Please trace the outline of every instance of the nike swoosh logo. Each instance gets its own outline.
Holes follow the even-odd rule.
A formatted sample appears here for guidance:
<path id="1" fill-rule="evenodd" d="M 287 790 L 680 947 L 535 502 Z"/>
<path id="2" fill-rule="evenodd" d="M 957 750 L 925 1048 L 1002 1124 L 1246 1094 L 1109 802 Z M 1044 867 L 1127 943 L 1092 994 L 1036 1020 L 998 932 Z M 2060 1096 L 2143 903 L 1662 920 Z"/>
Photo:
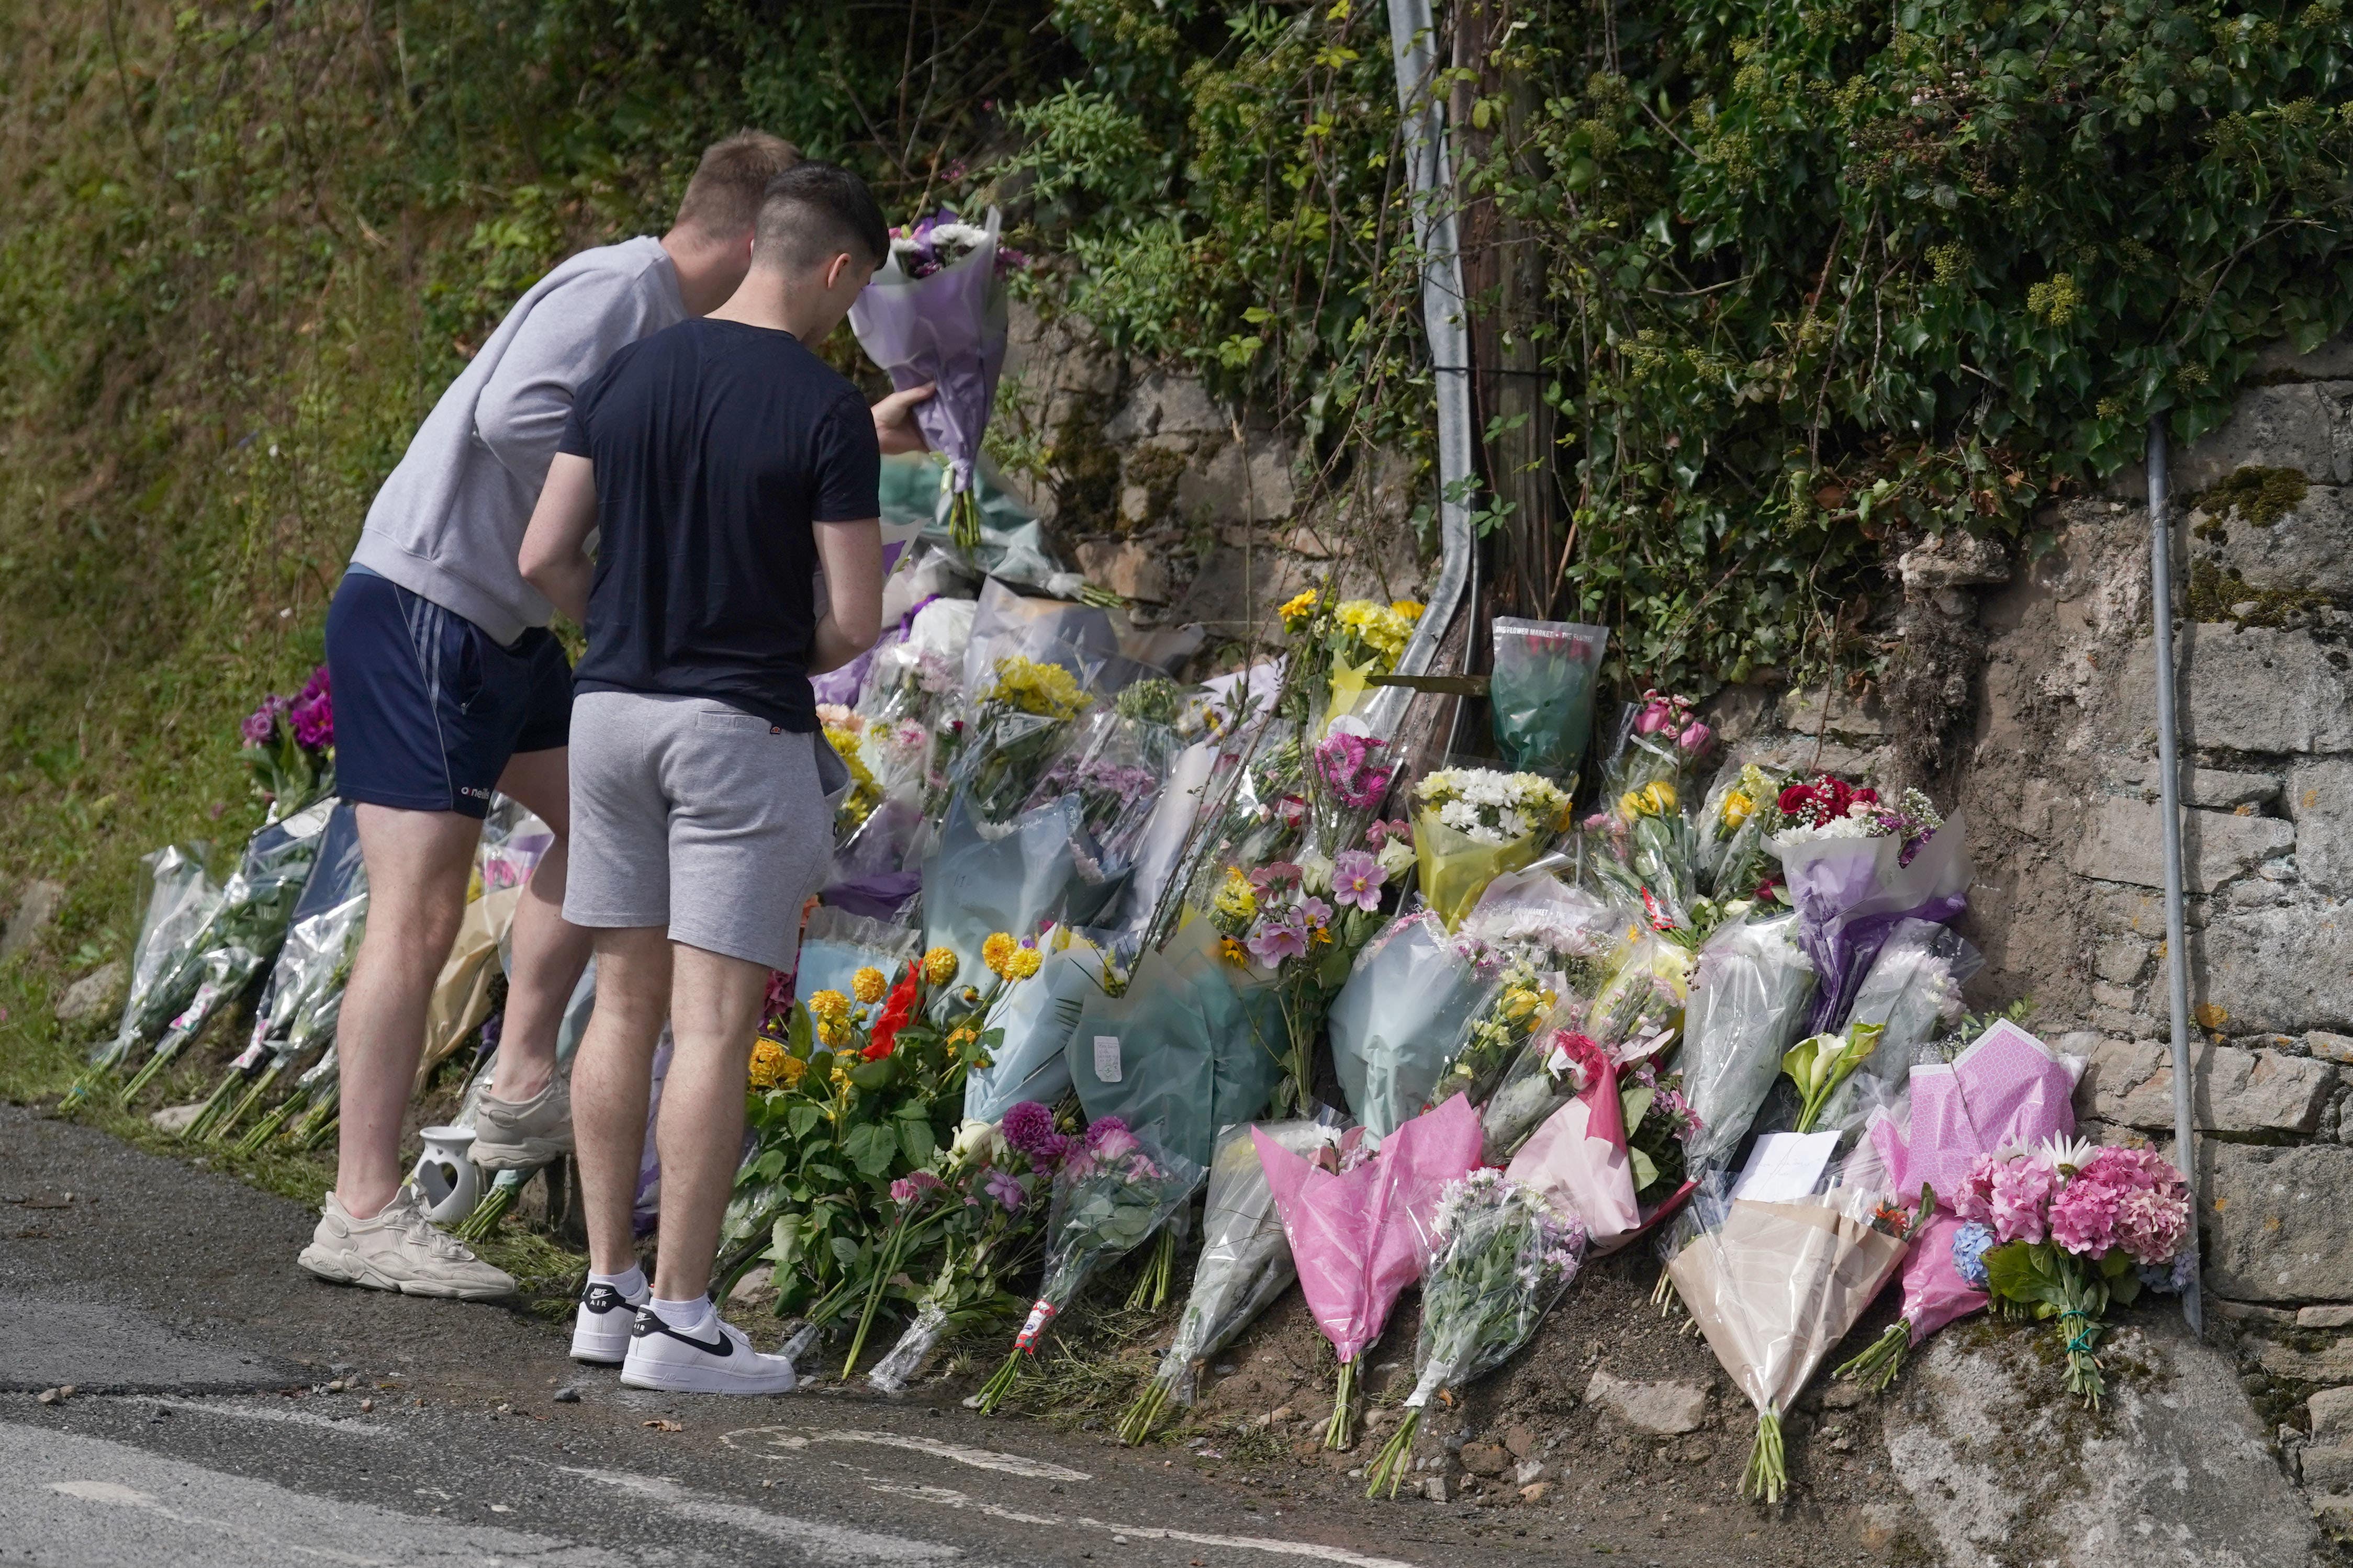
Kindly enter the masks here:
<path id="1" fill-rule="evenodd" d="M 714 1338 L 708 1342 L 696 1339 L 655 1320 L 641 1320 L 636 1331 L 639 1335 L 650 1331 L 669 1336 L 714 1356 L 726 1357 L 733 1353 L 733 1341 L 723 1332 L 715 1332 Z"/>

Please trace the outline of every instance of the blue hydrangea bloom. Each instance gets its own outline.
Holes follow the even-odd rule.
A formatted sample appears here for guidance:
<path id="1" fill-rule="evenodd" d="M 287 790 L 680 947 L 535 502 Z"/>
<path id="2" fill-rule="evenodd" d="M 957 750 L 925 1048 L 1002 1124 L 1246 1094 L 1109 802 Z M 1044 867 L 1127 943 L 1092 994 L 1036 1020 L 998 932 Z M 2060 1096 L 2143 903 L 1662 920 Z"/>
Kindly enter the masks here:
<path id="1" fill-rule="evenodd" d="M 1963 1280 L 1974 1288 L 1984 1290 L 1989 1285 L 1989 1275 L 1984 1260 L 1984 1254 L 1997 1243 L 1989 1226 L 1980 1223 L 1971 1223 L 1962 1226 L 1955 1235 L 1953 1244 L 1954 1268 Z"/>
<path id="2" fill-rule="evenodd" d="M 2168 1266 L 2136 1265 L 2136 1271 L 2144 1288 L 2168 1294 L 2180 1294 L 2187 1287 L 2194 1268 L 2194 1258 L 2186 1247 Z"/>

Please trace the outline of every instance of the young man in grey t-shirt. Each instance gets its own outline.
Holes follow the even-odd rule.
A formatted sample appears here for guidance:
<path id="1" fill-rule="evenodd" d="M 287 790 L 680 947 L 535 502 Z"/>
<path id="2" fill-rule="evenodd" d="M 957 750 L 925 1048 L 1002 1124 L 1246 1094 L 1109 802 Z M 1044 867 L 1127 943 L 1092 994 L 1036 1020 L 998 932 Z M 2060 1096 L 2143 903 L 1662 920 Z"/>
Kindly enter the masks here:
<path id="1" fill-rule="evenodd" d="M 327 653 L 337 710 L 338 793 L 356 804 L 372 907 L 339 1020 L 341 1121 L 337 1180 L 301 1266 L 324 1279 L 415 1294 L 481 1300 L 512 1293 L 514 1282 L 431 1226 L 401 1181 L 399 1134 L 421 1054 L 428 995 L 456 936 L 482 818 L 496 788 L 546 820 L 556 837 L 514 914 L 511 986 L 497 1066 L 477 1118 L 476 1162 L 492 1169 L 533 1169 L 572 1148 L 568 1095 L 554 1067 L 556 1026 L 588 955 L 588 935 L 561 918 L 568 867 L 570 669 L 548 626 L 553 606 L 522 577 L 516 559 L 527 522 L 579 388 L 621 347 L 723 304 L 749 269 L 754 218 L 767 182 L 798 157 L 777 137 L 744 131 L 705 152 L 669 232 L 586 251 L 561 264 L 523 296 L 438 401 L 372 504 L 354 558 L 328 613 Z M 889 450 L 923 449 L 906 409 L 922 393 L 889 398 L 871 411 L 876 437 Z"/>

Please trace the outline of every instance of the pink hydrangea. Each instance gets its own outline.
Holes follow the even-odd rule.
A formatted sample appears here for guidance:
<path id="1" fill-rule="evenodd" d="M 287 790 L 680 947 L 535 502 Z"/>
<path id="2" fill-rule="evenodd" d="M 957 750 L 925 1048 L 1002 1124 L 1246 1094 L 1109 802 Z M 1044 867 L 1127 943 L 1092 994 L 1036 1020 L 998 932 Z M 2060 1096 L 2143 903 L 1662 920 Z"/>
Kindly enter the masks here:
<path id="1" fill-rule="evenodd" d="M 1995 1174 L 2002 1163 L 1994 1154 L 1981 1154 L 1974 1160 L 1964 1182 L 1953 1200 L 1957 1216 L 1966 1223 L 1991 1225 L 1993 1215 L 1992 1201 Z"/>
<path id="2" fill-rule="evenodd" d="M 2088 1180 L 2080 1174 L 2050 1201 L 2048 1217 L 2050 1238 L 2070 1253 L 2089 1258 L 2101 1258 L 2116 1245 L 2119 1190 L 2101 1181 Z"/>
<path id="3" fill-rule="evenodd" d="M 2022 1241 L 2037 1244 L 2049 1235 L 2049 1211 L 2057 1185 L 2056 1172 L 2049 1161 L 2042 1157 L 2021 1155 L 2001 1163 L 1993 1173 L 1989 1202 L 1989 1221 L 2000 1242 Z"/>
<path id="4" fill-rule="evenodd" d="M 2124 1191 L 2117 1202 L 2115 1221 L 2116 1239 L 2137 1263 L 2158 1268 L 2171 1261 L 2179 1250 L 2189 1230 L 2189 1206 L 2184 1195 L 2153 1189 L 2137 1188 Z"/>
<path id="5" fill-rule="evenodd" d="M 2153 1149 L 2140 1146 L 2113 1145 L 2101 1148 L 2086 1163 L 2076 1179 L 2095 1181 L 2119 1192 L 2149 1191 L 2171 1194 L 2186 1192 L 2186 1186 L 2175 1167 Z"/>

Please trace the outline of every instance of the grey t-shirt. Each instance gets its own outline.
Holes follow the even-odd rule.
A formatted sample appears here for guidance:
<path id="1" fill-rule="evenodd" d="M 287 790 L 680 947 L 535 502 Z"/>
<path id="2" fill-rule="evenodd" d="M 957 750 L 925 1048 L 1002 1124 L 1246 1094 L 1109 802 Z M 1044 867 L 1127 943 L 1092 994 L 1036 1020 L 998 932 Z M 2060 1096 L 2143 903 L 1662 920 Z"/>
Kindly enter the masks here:
<path id="1" fill-rule="evenodd" d="M 658 240 L 643 237 L 580 253 L 563 262 L 525 294 L 438 402 L 371 505 L 353 562 L 478 625 L 503 645 L 552 617 L 551 604 L 521 578 L 518 562 L 521 542 L 578 390 L 616 350 L 687 318 L 674 266 Z"/>

